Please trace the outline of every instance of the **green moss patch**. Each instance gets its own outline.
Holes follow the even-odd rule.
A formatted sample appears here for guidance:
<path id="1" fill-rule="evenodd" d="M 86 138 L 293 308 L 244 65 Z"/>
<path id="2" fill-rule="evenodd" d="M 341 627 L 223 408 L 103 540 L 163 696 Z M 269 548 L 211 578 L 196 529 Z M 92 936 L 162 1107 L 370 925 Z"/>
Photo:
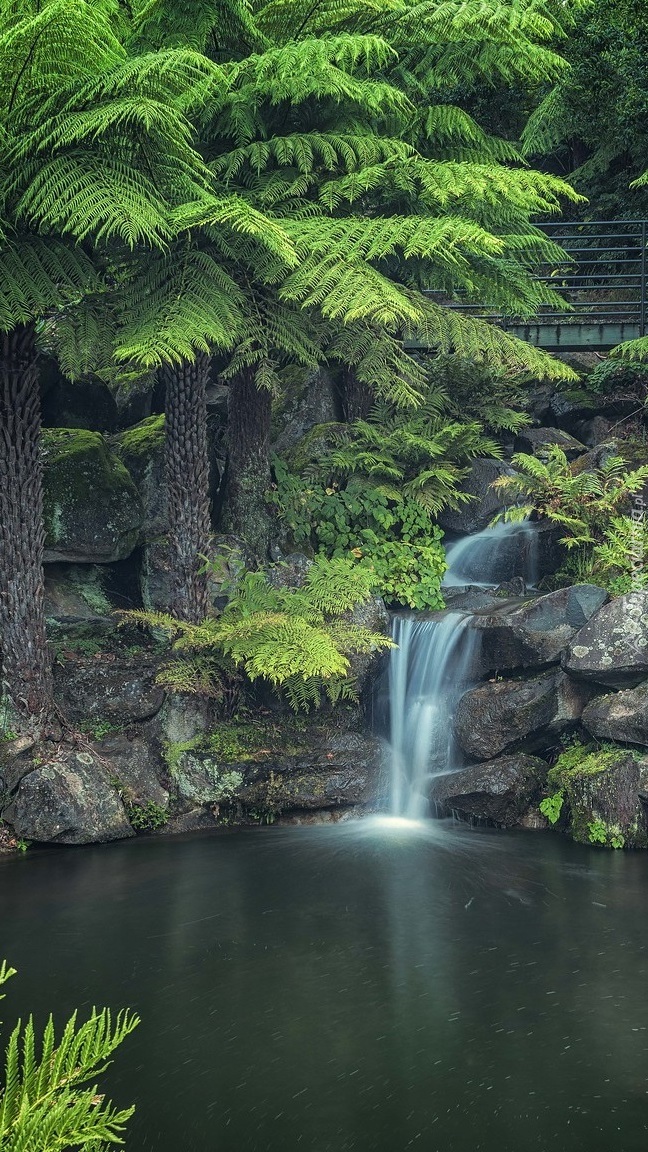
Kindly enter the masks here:
<path id="1" fill-rule="evenodd" d="M 165 431 L 165 417 L 163 413 L 145 419 L 115 437 L 114 444 L 116 453 L 121 457 L 137 457 L 150 456 L 164 445 Z"/>

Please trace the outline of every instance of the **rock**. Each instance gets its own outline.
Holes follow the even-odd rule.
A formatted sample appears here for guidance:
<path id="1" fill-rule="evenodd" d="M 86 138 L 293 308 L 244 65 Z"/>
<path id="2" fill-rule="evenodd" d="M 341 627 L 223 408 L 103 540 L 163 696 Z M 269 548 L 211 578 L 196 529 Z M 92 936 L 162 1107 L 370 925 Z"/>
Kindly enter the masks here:
<path id="1" fill-rule="evenodd" d="M 597 751 L 583 757 L 579 763 L 561 772 L 557 765 L 549 774 L 549 786 L 562 791 L 569 807 L 570 831 L 573 839 L 581 843 L 592 843 L 612 847 L 646 847 L 646 813 L 640 797 L 642 786 L 642 760 L 633 752 L 619 748 L 606 751 Z"/>
<path id="2" fill-rule="evenodd" d="M 582 721 L 587 730 L 598 739 L 624 742 L 648 746 L 648 680 L 637 687 L 597 697 L 588 704 L 583 713 Z"/>
<path id="3" fill-rule="evenodd" d="M 133 660 L 73 658 L 55 665 L 55 697 L 65 715 L 72 720 L 101 720 L 119 724 L 131 724 L 149 719 L 157 714 L 161 708 L 165 697 L 164 690 L 155 683 L 156 664 Z"/>
<path id="4" fill-rule="evenodd" d="M 71 381 L 62 376 L 54 362 L 46 360 L 41 372 L 45 392 L 42 399 L 42 418 L 44 427 L 84 429 L 102 433 L 114 431 L 118 416 L 117 404 L 108 386 L 96 377 L 90 377 L 84 380 Z"/>
<path id="5" fill-rule="evenodd" d="M 586 471 L 590 471 L 594 472 L 598 470 L 612 457 L 618 455 L 618 446 L 615 440 L 608 440 L 589 450 L 573 462 L 572 473 L 577 474 Z"/>
<path id="6" fill-rule="evenodd" d="M 169 802 L 169 791 L 162 783 L 160 777 L 165 775 L 164 766 L 152 740 L 145 735 L 132 737 L 118 731 L 105 737 L 100 741 L 101 757 L 107 764 L 106 770 L 111 781 L 128 804 L 145 805 L 150 803 L 166 809 Z"/>
<path id="7" fill-rule="evenodd" d="M 454 814 L 465 820 L 481 820 L 506 828 L 518 826 L 525 820 L 530 806 L 538 797 L 547 772 L 547 765 L 544 760 L 523 754 L 502 757 L 488 762 L 475 765 L 438 777 L 433 781 L 432 798 L 442 814 Z"/>
<path id="8" fill-rule="evenodd" d="M 295 552 L 287 555 L 275 564 L 269 565 L 266 571 L 266 577 L 271 586 L 277 589 L 289 589 L 302 587 L 314 561 L 304 554 Z"/>
<path id="9" fill-rule="evenodd" d="M 607 600 L 607 592 L 594 585 L 576 585 L 531 599 L 522 605 L 515 602 L 502 605 L 500 609 L 475 612 L 470 626 L 479 632 L 480 642 L 476 675 L 483 676 L 496 672 L 505 672 L 551 664 L 559 661 L 562 653 L 570 641 Z"/>
<path id="10" fill-rule="evenodd" d="M 97 762 L 89 753 L 72 751 L 31 770 L 21 778 L 15 793 L 3 814 L 18 837 L 39 842 L 69 844 L 84 844 L 132 837 L 134 833 L 127 818 L 124 806 L 115 789 L 109 784 Z"/>
<path id="11" fill-rule="evenodd" d="M 281 410 L 275 413 L 275 423 L 279 425 L 279 429 L 274 439 L 274 452 L 283 453 L 297 446 L 312 429 L 321 424 L 337 422 L 340 417 L 340 406 L 337 386 L 331 373 L 326 368 L 319 368 L 287 390 L 287 396 Z"/>
<path id="12" fill-rule="evenodd" d="M 576 425 L 575 431 L 579 439 L 590 448 L 596 448 L 606 443 L 609 439 L 611 430 L 613 426 L 613 422 L 601 415 L 597 415 L 587 420 L 579 421 Z"/>
<path id="13" fill-rule="evenodd" d="M 499 681 L 486 684 L 465 693 L 460 700 L 456 712 L 454 726 L 459 744 L 469 758 L 487 760 L 497 756 L 508 747 L 532 736 L 560 733 L 576 723 L 592 693 L 585 685 L 574 683 L 556 668 L 530 680 Z"/>
<path id="14" fill-rule="evenodd" d="M 117 428 L 126 429 L 143 421 L 151 416 L 153 411 L 153 402 L 156 385 L 156 375 L 155 370 L 138 375 L 135 379 L 111 385 L 111 390 L 117 409 Z"/>
<path id="15" fill-rule="evenodd" d="M 492 459 L 485 458 L 475 460 L 468 475 L 460 486 L 460 490 L 474 498 L 456 509 L 445 509 L 438 515 L 438 522 L 445 530 L 462 535 L 472 534 L 487 528 L 491 521 L 508 503 L 505 493 L 499 493 L 491 486 L 496 479 L 504 475 L 514 475 L 514 471 L 508 464 Z"/>
<path id="16" fill-rule="evenodd" d="M 149 417 L 138 424 L 123 431 L 112 439 L 113 451 L 128 471 L 138 490 L 144 510 L 143 534 L 148 541 L 167 531 L 164 466 L 164 414 Z"/>
<path id="17" fill-rule="evenodd" d="M 214 565 L 208 581 L 212 605 L 220 610 L 224 607 L 247 568 L 252 568 L 253 562 L 244 542 L 238 537 L 226 534 L 214 533 L 211 539 L 209 552 Z M 169 610 L 173 596 L 173 558 L 165 537 L 144 544 L 142 551 L 142 560 L 140 577 L 142 602 L 147 610 L 165 612 Z"/>
<path id="18" fill-rule="evenodd" d="M 620 596 L 602 606 L 574 636 L 563 659 L 563 667 L 572 674 L 610 687 L 635 685 L 648 676 L 648 590 Z"/>
<path id="19" fill-rule="evenodd" d="M 207 409 L 209 414 L 213 414 L 225 421 L 227 420 L 229 399 L 229 387 L 220 383 L 213 383 L 207 387 Z"/>
<path id="20" fill-rule="evenodd" d="M 217 827 L 218 819 L 218 808 L 214 805 L 214 809 L 199 807 L 171 816 L 167 823 L 160 830 L 163 834 L 180 835 L 197 831 L 212 830 Z"/>
<path id="21" fill-rule="evenodd" d="M 109 450 L 103 437 L 98 433 L 85 430 L 56 428 L 43 430 L 44 494 L 44 516 L 46 535 L 45 562 L 50 563 L 60 561 L 75 563 L 108 563 L 128 557 L 139 541 L 144 518 L 143 506 L 134 483 L 125 467 Z"/>
<path id="22" fill-rule="evenodd" d="M 103 622 L 110 617 L 116 607 L 109 598 L 105 584 L 106 568 L 98 565 L 77 565 L 49 564 L 45 572 L 45 611 L 47 619 L 61 623 L 94 622 Z"/>
<path id="23" fill-rule="evenodd" d="M 374 737 L 358 732 L 341 732 L 319 741 L 307 735 L 308 744 L 298 750 L 288 750 L 290 735 L 286 734 L 287 751 L 283 753 L 274 748 L 260 749 L 236 760 L 216 752 L 194 740 L 192 747 L 176 747 L 170 768 L 179 799 L 191 807 L 208 804 L 239 804 L 258 813 L 274 813 L 293 808 L 314 809 L 356 804 L 367 799 L 377 787 L 382 761 L 382 744 Z"/>
<path id="24" fill-rule="evenodd" d="M 550 408 L 551 423 L 562 429 L 573 431 L 575 423 L 590 418 L 596 406 L 596 397 L 585 389 L 577 387 L 572 387 L 568 389 L 555 391 L 551 399 Z"/>
<path id="25" fill-rule="evenodd" d="M 588 451 L 586 446 L 567 433 L 557 428 L 526 428 L 518 436 L 516 440 L 516 451 L 527 453 L 540 454 L 549 446 L 559 446 L 565 453 L 568 460 L 572 460 Z"/>

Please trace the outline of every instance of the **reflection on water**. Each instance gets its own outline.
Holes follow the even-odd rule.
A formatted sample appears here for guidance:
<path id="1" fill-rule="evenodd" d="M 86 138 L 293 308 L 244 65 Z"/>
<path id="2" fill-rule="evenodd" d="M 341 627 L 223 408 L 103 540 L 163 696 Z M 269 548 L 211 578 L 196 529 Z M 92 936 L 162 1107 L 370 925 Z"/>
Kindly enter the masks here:
<path id="1" fill-rule="evenodd" d="M 449 824 L 364 822 L 323 828 L 251 830 L 172 842 L 159 838 L 92 849 L 33 852 L 0 865 L 0 949 L 21 972 L 3 1006 L 5 1018 L 33 1005 L 41 1019 L 52 1004 L 61 1018 L 77 1003 L 132 1004 L 145 1021 L 119 1054 L 109 1087 L 120 1102 L 139 1102 L 127 1147 L 140 1152 L 345 1152 L 402 1152 L 410 1148 L 495 1152 L 646 1150 L 648 1123 L 648 1004 L 645 997 L 648 935 L 644 913 L 648 861 L 645 856 L 584 850 L 559 839 L 476 832 Z"/>

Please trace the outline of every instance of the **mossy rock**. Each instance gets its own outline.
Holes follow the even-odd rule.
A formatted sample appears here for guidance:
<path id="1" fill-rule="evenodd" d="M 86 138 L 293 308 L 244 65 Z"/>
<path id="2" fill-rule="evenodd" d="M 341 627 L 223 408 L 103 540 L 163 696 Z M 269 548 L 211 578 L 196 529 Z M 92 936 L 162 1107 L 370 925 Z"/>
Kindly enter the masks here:
<path id="1" fill-rule="evenodd" d="M 616 848 L 627 847 L 644 848 L 648 846 L 646 811 L 640 798 L 642 761 L 640 755 L 626 748 L 615 746 L 599 747 L 576 744 L 563 752 L 548 775 L 548 790 L 555 798 L 561 794 L 568 806 L 569 831 L 573 839 L 580 843 Z"/>
<path id="2" fill-rule="evenodd" d="M 164 534 L 168 528 L 165 503 L 164 464 L 165 414 L 150 416 L 138 424 L 122 432 L 113 438 L 112 447 L 115 454 L 128 471 L 137 488 L 145 510 L 143 531 L 145 539 L 149 541 Z"/>
<path id="3" fill-rule="evenodd" d="M 43 430 L 42 449 L 44 468 L 44 515 L 46 535 L 45 562 L 108 563 L 123 559 L 130 555 L 140 540 L 144 516 L 142 502 L 134 482 L 124 465 L 109 449 L 106 440 L 101 434 L 81 429 L 58 428 Z"/>

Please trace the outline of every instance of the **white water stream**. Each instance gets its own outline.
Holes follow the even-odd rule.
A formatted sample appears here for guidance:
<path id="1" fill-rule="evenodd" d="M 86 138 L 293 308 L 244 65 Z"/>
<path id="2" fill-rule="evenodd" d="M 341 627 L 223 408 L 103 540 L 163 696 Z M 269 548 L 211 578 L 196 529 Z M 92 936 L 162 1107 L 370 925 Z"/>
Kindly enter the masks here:
<path id="1" fill-rule="evenodd" d="M 470 614 L 449 610 L 435 619 L 395 616 L 391 635 L 397 646 L 390 653 L 389 676 L 389 702 L 391 754 L 390 807 L 391 816 L 417 821 L 428 814 L 430 782 L 434 777 L 461 767 L 461 755 L 454 740 L 453 721 L 456 705 L 471 683 L 479 639 L 479 632 L 472 627 Z M 502 523 L 451 544 L 447 552 L 448 566 L 445 581 L 447 587 L 474 584 L 486 588 L 520 574 L 529 585 L 537 580 L 538 540 L 535 526 L 527 522 L 519 523 Z"/>

